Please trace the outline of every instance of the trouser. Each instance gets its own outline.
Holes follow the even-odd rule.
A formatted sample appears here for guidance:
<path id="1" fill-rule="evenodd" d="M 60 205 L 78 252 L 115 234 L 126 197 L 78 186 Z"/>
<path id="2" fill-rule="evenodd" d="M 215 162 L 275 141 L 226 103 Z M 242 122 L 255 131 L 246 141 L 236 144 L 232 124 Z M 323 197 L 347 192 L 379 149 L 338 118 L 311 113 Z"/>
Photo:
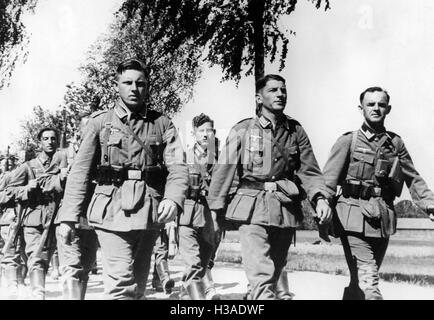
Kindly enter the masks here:
<path id="1" fill-rule="evenodd" d="M 54 244 L 51 248 L 44 248 L 40 256 L 35 256 L 35 252 L 39 246 L 41 241 L 42 234 L 45 229 L 41 226 L 37 227 L 33 227 L 25 226 L 24 229 L 25 250 L 28 257 L 28 265 L 29 273 L 31 273 L 35 270 L 41 270 L 46 274 L 48 269 L 50 260 L 55 248 Z"/>
<path id="2" fill-rule="evenodd" d="M 27 261 L 27 257 L 25 253 L 24 245 L 25 245 L 23 233 L 19 233 L 17 241 L 17 245 L 12 245 L 12 246 L 9 252 L 6 252 L 2 259 L 2 267 L 6 269 L 7 268 L 15 268 L 17 269 L 21 267 L 26 265 Z M 0 227 L 0 232 L 1 238 L 7 241 L 9 234 L 9 230 L 10 230 L 8 225 L 4 225 Z"/>
<path id="3" fill-rule="evenodd" d="M 32 294 L 33 298 L 40 299 L 45 299 L 45 279 L 49 265 L 50 260 L 56 246 L 53 240 L 51 248 L 44 247 L 40 255 L 36 256 L 36 251 L 39 247 L 44 229 L 42 226 L 35 227 L 25 226 L 24 229 L 25 248 L 28 259 L 28 265 Z"/>
<path id="4" fill-rule="evenodd" d="M 22 232 L 18 233 L 18 238 L 16 244 L 11 246 L 9 251 L 5 253 L 2 259 L 1 268 L 4 270 L 5 274 L 4 280 L 7 287 L 18 287 L 18 285 L 24 285 L 27 272 L 27 257 L 25 253 L 25 247 L 24 236 Z M 2 225 L 0 231 L 1 238 L 7 240 L 9 236 L 10 229 L 8 225 Z"/>
<path id="5" fill-rule="evenodd" d="M 58 247 L 61 277 L 62 282 L 72 279 L 78 280 L 82 282 L 87 282 L 91 270 L 96 260 L 96 255 L 98 247 L 97 236 L 94 230 L 90 229 L 76 229 L 76 236 L 70 244 L 65 244 L 60 237 L 57 227 L 56 231 L 57 243 Z"/>
<path id="6" fill-rule="evenodd" d="M 361 289 L 363 296 L 358 295 L 359 299 L 374 300 L 382 299 L 382 296 L 378 286 L 379 282 L 379 270 L 386 252 L 389 240 L 389 238 L 376 238 L 366 237 L 361 234 L 347 232 L 341 236 L 341 240 L 350 273 L 350 281 L 349 290 L 353 293 L 349 296 L 358 296 L 354 293 Z"/>
<path id="7" fill-rule="evenodd" d="M 186 287 L 192 280 L 200 280 L 204 276 L 213 253 L 215 254 L 214 246 L 204 240 L 204 228 L 196 228 L 185 226 L 179 226 L 179 253 L 184 265 L 184 271 L 182 276 L 182 280 Z"/>
<path id="8" fill-rule="evenodd" d="M 119 232 L 100 229 L 95 229 L 101 248 L 101 254 L 103 269 L 103 275 L 105 294 L 106 299 L 111 300 L 130 300 L 143 298 L 150 267 L 151 258 L 155 242 L 159 234 L 157 230 L 134 230 L 126 232 Z"/>
<path id="9" fill-rule="evenodd" d="M 281 272 L 286 263 L 288 251 L 296 228 L 282 228 L 249 224 L 239 226 L 239 232 L 242 254 L 242 260 L 251 291 L 249 297 L 254 300 L 272 300 L 277 299 L 275 288 Z"/>
<path id="10" fill-rule="evenodd" d="M 221 241 L 221 236 L 218 237 L 218 242 L 214 245 L 209 261 L 208 265 L 208 269 L 210 270 L 214 267 L 216 255 L 218 249 Z"/>
<path id="11" fill-rule="evenodd" d="M 159 232 L 158 237 L 155 244 L 153 249 L 154 255 L 155 265 L 158 265 L 161 261 L 165 260 L 166 262 L 168 259 L 168 239 L 166 235 L 161 232 Z"/>

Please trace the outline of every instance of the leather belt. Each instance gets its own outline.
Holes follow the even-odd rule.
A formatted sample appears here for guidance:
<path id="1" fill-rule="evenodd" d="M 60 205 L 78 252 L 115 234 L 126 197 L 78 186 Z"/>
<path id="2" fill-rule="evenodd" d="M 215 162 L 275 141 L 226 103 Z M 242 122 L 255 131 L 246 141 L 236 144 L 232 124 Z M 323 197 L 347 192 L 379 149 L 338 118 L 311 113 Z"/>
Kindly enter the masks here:
<path id="1" fill-rule="evenodd" d="M 242 180 L 240 184 L 239 188 L 251 189 L 265 191 L 271 192 L 277 190 L 277 184 L 274 182 L 262 182 L 258 181 Z"/>

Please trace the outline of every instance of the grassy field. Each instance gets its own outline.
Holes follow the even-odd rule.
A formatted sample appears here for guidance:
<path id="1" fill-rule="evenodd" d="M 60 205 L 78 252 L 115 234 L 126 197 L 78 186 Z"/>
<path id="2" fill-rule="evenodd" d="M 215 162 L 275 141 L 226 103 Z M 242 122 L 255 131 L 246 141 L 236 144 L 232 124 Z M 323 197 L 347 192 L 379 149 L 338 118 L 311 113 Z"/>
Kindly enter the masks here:
<path id="1" fill-rule="evenodd" d="M 405 239 L 398 235 L 392 237 L 380 273 L 382 279 L 386 281 L 401 282 L 407 282 L 424 286 L 434 286 L 434 240 L 418 237 Z M 332 238 L 332 244 L 321 244 L 317 245 L 311 244 L 318 240 L 317 232 L 313 231 L 298 231 L 296 246 L 289 249 L 287 270 L 302 271 L 312 271 L 342 275 L 348 275 L 348 270 L 344 256 L 342 247 L 339 239 Z M 231 262 L 241 263 L 240 248 L 236 232 L 229 232 L 225 238 L 218 253 L 217 260 Z"/>

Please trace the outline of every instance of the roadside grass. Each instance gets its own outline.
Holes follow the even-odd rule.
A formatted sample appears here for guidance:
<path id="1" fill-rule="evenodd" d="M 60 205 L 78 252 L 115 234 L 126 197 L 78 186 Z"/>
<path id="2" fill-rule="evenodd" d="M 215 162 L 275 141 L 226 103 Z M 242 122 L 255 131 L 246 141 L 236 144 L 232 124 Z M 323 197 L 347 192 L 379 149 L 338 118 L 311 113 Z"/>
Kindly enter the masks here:
<path id="1" fill-rule="evenodd" d="M 434 248 L 423 246 L 401 245 L 397 246 L 391 245 L 387 252 L 380 270 L 380 276 L 383 281 L 394 282 L 402 282 L 422 286 L 434 286 Z M 342 245 L 334 243 L 329 245 L 315 245 L 308 243 L 297 243 L 296 247 L 291 247 L 288 256 L 288 262 L 286 266 L 286 271 L 310 271 L 349 276 L 348 270 L 344 255 Z M 240 253 L 240 245 L 237 243 L 222 243 L 217 255 L 217 261 L 236 263 L 242 263 L 242 259 Z"/>

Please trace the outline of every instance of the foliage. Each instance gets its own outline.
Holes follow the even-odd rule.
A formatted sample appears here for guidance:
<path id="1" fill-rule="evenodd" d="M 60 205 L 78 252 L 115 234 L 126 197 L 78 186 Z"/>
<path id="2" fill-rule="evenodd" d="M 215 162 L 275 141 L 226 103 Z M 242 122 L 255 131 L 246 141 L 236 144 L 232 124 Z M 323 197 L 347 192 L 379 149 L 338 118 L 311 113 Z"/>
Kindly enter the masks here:
<path id="1" fill-rule="evenodd" d="M 395 209 L 398 217 L 401 218 L 427 218 L 427 216 L 425 212 L 420 208 L 415 205 L 412 201 L 408 200 L 402 200 L 395 205 Z"/>
<path id="2" fill-rule="evenodd" d="M 65 131 L 70 137 L 72 133 L 74 114 L 66 112 L 66 110 L 59 109 L 55 111 L 51 111 L 43 108 L 40 106 L 35 106 L 32 111 L 32 115 L 22 123 L 23 137 L 18 143 L 20 147 L 28 152 L 28 156 L 34 155 L 38 149 L 38 144 L 37 135 L 40 130 L 45 127 L 48 127 L 56 129 L 60 135 Z M 64 130 L 65 126 L 67 130 Z"/>
<path id="3" fill-rule="evenodd" d="M 271 63 L 278 57 L 281 71 L 285 66 L 285 61 L 287 57 L 289 41 L 287 34 L 295 36 L 295 31 L 281 30 L 277 24 L 281 16 L 291 14 L 295 9 L 298 0 L 242 0 L 238 1 L 222 0 L 126 0 L 123 5 L 121 11 L 125 13 L 127 22 L 139 15 L 143 21 L 153 20 L 156 31 L 156 39 L 165 39 L 164 51 L 171 53 L 187 41 L 194 41 L 196 45 L 207 49 L 205 58 L 211 66 L 218 65 L 222 67 L 224 74 L 223 80 L 234 79 L 237 83 L 241 78 L 243 69 L 247 67 L 246 76 L 253 74 L 254 67 L 256 79 L 264 74 L 264 60 L 267 55 Z M 325 2 L 325 10 L 330 8 L 329 0 L 307 0 L 320 9 L 322 3 Z"/>
<path id="4" fill-rule="evenodd" d="M 155 29 L 151 23 L 137 18 L 127 21 L 122 13 L 118 13 L 116 21 L 110 28 L 109 32 L 98 40 L 90 49 L 87 60 L 80 68 L 84 78 L 84 82 L 78 85 L 70 84 L 65 99 L 66 108 L 75 111 L 83 107 L 88 109 L 94 98 L 98 96 L 101 101 L 99 107 L 106 107 L 112 104 L 117 97 L 114 87 L 116 78 L 115 71 L 120 61 L 133 57 L 145 61 L 148 67 L 149 91 L 148 103 L 150 108 L 158 110 L 170 115 L 175 113 L 192 97 L 193 87 L 200 75 L 199 60 L 200 50 L 190 42 L 185 43 L 172 52 L 168 53 L 161 52 L 164 43 L 164 39 L 155 40 Z"/>
<path id="5" fill-rule="evenodd" d="M 13 71 L 17 62 L 21 59 L 25 60 L 27 53 L 25 49 L 27 42 L 27 36 L 25 28 L 22 22 L 22 16 L 25 11 L 33 11 L 38 0 L 2 0 L 0 3 L 0 89 L 5 85 L 12 74 Z"/>
<path id="6" fill-rule="evenodd" d="M 55 111 L 45 110 L 39 106 L 34 108 L 32 116 L 23 123 L 23 136 L 19 143 L 23 147 L 27 144 L 29 150 L 35 150 L 37 145 L 36 133 L 44 126 L 52 126 L 65 134 L 65 139 L 69 140 L 73 135 L 82 116 L 96 110 L 109 107 L 117 100 L 117 94 L 114 88 L 116 78 L 115 71 L 119 62 L 127 58 L 134 57 L 145 61 L 148 67 L 149 91 L 148 103 L 150 108 L 172 115 L 179 110 L 192 97 L 194 84 L 200 75 L 199 60 L 200 52 L 198 48 L 189 43 L 185 43 L 172 53 L 161 53 L 161 47 L 164 40 L 154 41 L 154 30 L 151 24 L 145 25 L 137 19 L 126 22 L 122 14 L 118 13 L 116 20 L 110 27 L 108 33 L 103 36 L 91 46 L 86 61 L 80 68 L 83 78 L 82 82 L 67 85 L 63 104 Z"/>

